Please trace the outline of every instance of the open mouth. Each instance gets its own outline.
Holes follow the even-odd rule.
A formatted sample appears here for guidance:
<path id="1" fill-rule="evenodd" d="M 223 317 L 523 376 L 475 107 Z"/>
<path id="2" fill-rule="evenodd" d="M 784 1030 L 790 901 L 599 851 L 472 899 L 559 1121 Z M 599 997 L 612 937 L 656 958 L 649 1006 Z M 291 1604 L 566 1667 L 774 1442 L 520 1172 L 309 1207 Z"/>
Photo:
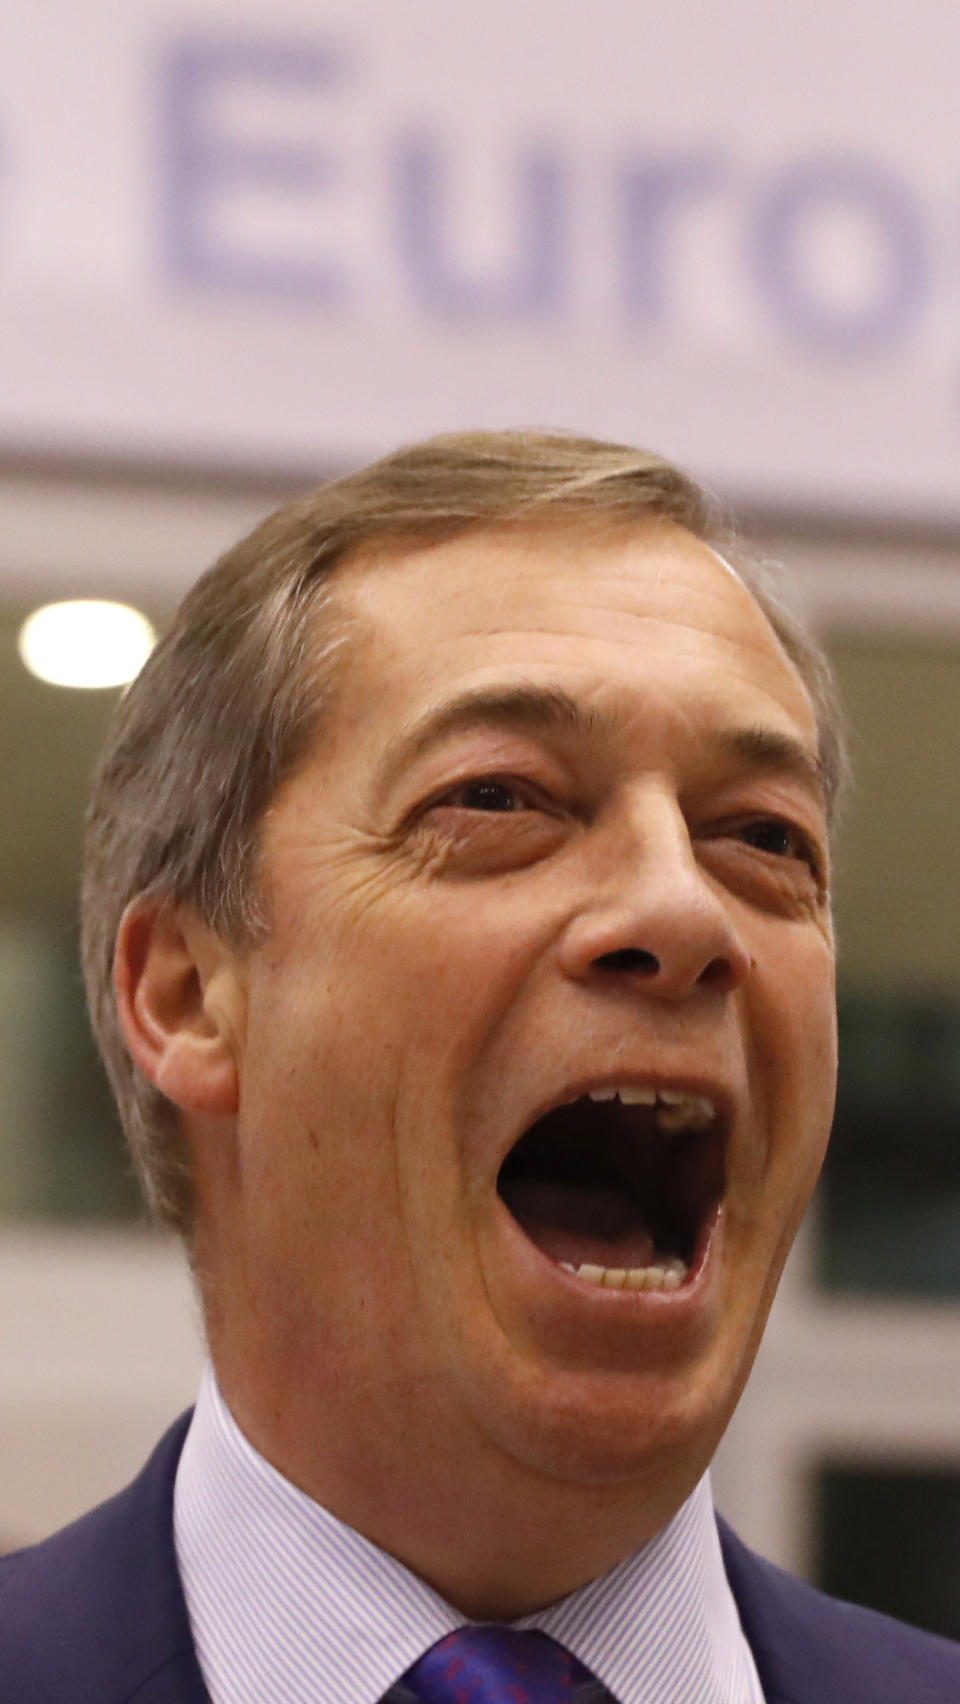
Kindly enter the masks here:
<path id="1" fill-rule="evenodd" d="M 722 1119 L 707 1096 L 676 1090 L 620 1086 L 598 1089 L 549 1111 L 525 1132 L 507 1155 L 498 1178 L 498 1194 L 527 1237 L 546 1255 L 584 1279 L 607 1288 L 669 1291 L 681 1287 L 701 1254 L 724 1193 L 726 1138 Z"/>

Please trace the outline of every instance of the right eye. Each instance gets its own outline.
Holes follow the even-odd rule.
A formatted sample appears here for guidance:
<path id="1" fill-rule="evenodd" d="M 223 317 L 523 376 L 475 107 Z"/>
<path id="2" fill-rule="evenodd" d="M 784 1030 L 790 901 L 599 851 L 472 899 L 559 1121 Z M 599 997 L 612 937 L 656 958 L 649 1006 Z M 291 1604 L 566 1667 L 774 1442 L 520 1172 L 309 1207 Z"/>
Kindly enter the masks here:
<path id="1" fill-rule="evenodd" d="M 422 846 L 430 846 L 440 861 L 432 867 L 449 876 L 488 876 L 520 870 L 553 854 L 563 843 L 571 828 L 569 814 L 553 795 L 531 780 L 511 775 L 483 774 L 466 778 L 433 795 L 417 812 L 410 827 Z"/>
<path id="2" fill-rule="evenodd" d="M 494 778 L 481 778 L 463 782 L 438 801 L 436 805 L 481 812 L 505 814 L 531 808 L 529 799 L 524 797 L 516 784 Z"/>

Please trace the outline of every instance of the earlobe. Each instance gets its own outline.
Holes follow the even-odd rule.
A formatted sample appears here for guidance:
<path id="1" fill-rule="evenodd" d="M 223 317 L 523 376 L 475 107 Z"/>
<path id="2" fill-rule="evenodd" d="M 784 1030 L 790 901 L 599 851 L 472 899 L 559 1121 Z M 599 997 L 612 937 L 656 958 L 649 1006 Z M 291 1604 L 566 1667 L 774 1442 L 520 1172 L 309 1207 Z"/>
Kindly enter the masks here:
<path id="1" fill-rule="evenodd" d="M 243 1034 L 244 996 L 237 958 L 227 945 L 188 910 L 149 897 L 133 901 L 123 915 L 115 949 L 114 982 L 119 1018 L 132 1059 L 147 1079 L 183 1111 L 228 1117 L 237 1111 L 239 1092 L 239 1062 Z"/>

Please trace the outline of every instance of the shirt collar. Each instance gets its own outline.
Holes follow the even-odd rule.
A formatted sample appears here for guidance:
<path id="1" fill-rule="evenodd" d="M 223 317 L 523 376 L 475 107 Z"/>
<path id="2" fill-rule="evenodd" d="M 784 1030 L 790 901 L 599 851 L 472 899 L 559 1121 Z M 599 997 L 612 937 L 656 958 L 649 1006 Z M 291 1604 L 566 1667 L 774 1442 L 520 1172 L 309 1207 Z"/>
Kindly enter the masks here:
<path id="1" fill-rule="evenodd" d="M 176 1553 L 198 1657 L 213 1704 L 261 1704 L 265 1697 L 283 1698 L 286 1704 L 375 1704 L 426 1649 L 467 1620 L 413 1573 L 303 1493 L 268 1463 L 243 1436 L 220 1396 L 213 1373 L 207 1370 L 179 1464 L 173 1505 Z M 667 1527 L 645 1547 L 607 1574 L 517 1626 L 539 1628 L 565 1643 L 623 1704 L 757 1704 L 762 1697 L 723 1566 L 706 1476 Z"/>

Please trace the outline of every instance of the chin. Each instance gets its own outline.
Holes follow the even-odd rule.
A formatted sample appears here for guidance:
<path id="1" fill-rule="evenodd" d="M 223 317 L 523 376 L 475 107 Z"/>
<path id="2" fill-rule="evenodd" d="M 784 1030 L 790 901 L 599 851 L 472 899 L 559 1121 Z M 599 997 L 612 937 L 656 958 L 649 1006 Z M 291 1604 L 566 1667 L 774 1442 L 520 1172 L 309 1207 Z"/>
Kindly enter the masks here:
<path id="1" fill-rule="evenodd" d="M 658 1372 L 602 1372 L 576 1373 L 547 1366 L 538 1372 L 505 1373 L 476 1397 L 474 1412 L 489 1440 L 523 1470 L 575 1487 L 615 1488 L 673 1487 L 676 1507 L 706 1469 L 727 1424 L 745 1377 L 731 1378 L 729 1364 L 720 1363 Z"/>

